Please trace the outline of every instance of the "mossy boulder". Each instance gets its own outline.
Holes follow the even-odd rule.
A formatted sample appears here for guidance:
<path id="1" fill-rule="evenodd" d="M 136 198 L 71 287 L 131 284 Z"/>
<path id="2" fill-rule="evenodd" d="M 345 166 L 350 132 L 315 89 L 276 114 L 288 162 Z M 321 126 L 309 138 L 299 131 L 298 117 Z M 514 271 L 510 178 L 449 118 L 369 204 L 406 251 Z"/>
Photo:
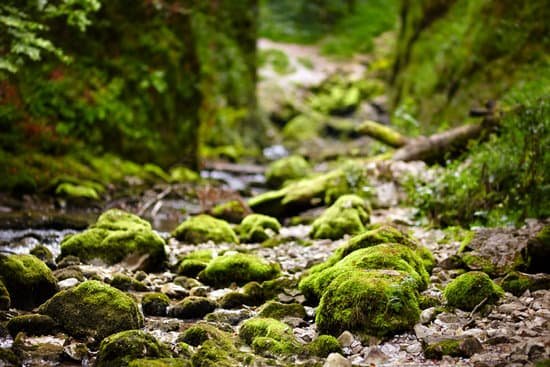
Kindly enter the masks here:
<path id="1" fill-rule="evenodd" d="M 359 269 L 367 270 L 382 269 L 397 270 L 408 274 L 414 282 L 416 290 L 425 290 L 429 282 L 429 276 L 421 260 L 417 254 L 409 248 L 403 245 L 387 243 L 365 248 L 354 251 L 332 266 L 324 268 L 320 271 L 313 272 L 302 280 L 299 285 L 299 288 L 308 299 L 314 301 L 319 300 L 323 293 L 332 282 L 342 274 Z"/>
<path id="2" fill-rule="evenodd" d="M 34 314 L 24 315 L 16 316 L 10 319 L 7 324 L 7 328 L 11 336 L 14 337 L 20 332 L 24 332 L 28 335 L 45 335 L 54 334 L 58 324 L 50 317 L 46 315 Z"/>
<path id="3" fill-rule="evenodd" d="M 267 318 L 271 318 L 275 319 L 280 320 L 286 317 L 293 317 L 302 318 L 302 319 L 306 317 L 306 312 L 304 306 L 300 304 L 296 303 L 285 304 L 275 301 L 269 301 L 263 305 L 258 310 L 258 317 Z"/>
<path id="4" fill-rule="evenodd" d="M 550 275 L 545 273 L 533 274 L 523 273 L 515 271 L 512 271 L 502 278 L 499 285 L 503 288 L 503 290 L 511 293 L 516 296 L 520 296 L 527 290 L 534 291 L 542 289 L 550 289 Z"/>
<path id="5" fill-rule="evenodd" d="M 56 267 L 53 255 L 49 248 L 44 245 L 38 244 L 40 245 L 35 246 L 29 253 L 35 256 L 47 265 L 50 269 L 54 270 Z"/>
<path id="6" fill-rule="evenodd" d="M 253 318 L 243 322 L 239 330 L 239 337 L 246 343 L 252 347 L 255 352 L 264 355 L 272 356 L 277 355 L 287 355 L 295 353 L 300 350 L 301 347 L 295 338 L 290 327 L 282 322 L 271 318 Z"/>
<path id="7" fill-rule="evenodd" d="M 177 340 L 179 342 L 184 342 L 189 345 L 196 347 L 199 346 L 208 340 L 212 340 L 221 345 L 226 344 L 233 344 L 228 334 L 212 325 L 204 322 L 201 322 L 194 324 L 185 330 L 181 333 Z"/>
<path id="8" fill-rule="evenodd" d="M 11 301 L 11 307 L 29 310 L 39 305 L 55 294 L 58 291 L 57 282 L 51 270 L 41 261 L 36 257 L 32 255 L 10 255 L 8 256 L 0 254 L 0 281 L 2 281 L 9 293 L 9 298 Z"/>
<path id="9" fill-rule="evenodd" d="M 140 330 L 128 330 L 117 333 L 106 338 L 101 342 L 95 367 L 127 367 L 132 360 L 146 357 L 161 358 L 170 356 L 168 348 L 157 341 L 155 337 Z"/>
<path id="10" fill-rule="evenodd" d="M 251 214 L 243 219 L 239 227 L 239 235 L 241 242 L 248 243 L 255 243 L 262 242 L 270 238 L 275 234 L 279 233 L 281 226 L 278 220 L 272 217 L 260 214 Z"/>
<path id="11" fill-rule="evenodd" d="M 145 358 L 136 359 L 131 361 L 128 365 L 128 367 L 192 367 L 191 362 L 186 359 L 180 358 L 161 358 L 157 359 Z"/>
<path id="12" fill-rule="evenodd" d="M 311 167 L 307 161 L 302 157 L 297 155 L 293 155 L 288 157 L 282 158 L 270 164 L 267 168 L 265 174 L 267 185 L 272 188 L 279 188 L 286 182 L 291 180 L 302 179 L 308 176 L 311 172 Z"/>
<path id="13" fill-rule="evenodd" d="M 38 312 L 52 317 L 66 332 L 73 336 L 80 337 L 93 337 L 100 340 L 107 336 L 120 331 L 132 329 L 140 329 L 143 325 L 143 317 L 135 300 L 121 291 L 98 281 L 86 281 L 76 287 L 61 291 L 41 306 Z"/>
<path id="14" fill-rule="evenodd" d="M 150 316 L 165 316 L 167 312 L 167 308 L 170 304 L 170 300 L 165 294 L 161 293 L 149 293 L 144 295 L 141 301 L 142 309 L 144 314 Z"/>
<path id="15" fill-rule="evenodd" d="M 231 200 L 226 202 L 219 204 L 213 207 L 209 212 L 212 216 L 221 219 L 225 220 L 231 223 L 239 223 L 248 215 L 252 213 L 251 209 L 248 206 L 245 201 L 241 200 Z"/>
<path id="16" fill-rule="evenodd" d="M 161 269 L 167 257 L 164 240 L 155 232 L 151 228 L 150 224 L 137 216 L 117 209 L 111 209 L 100 216 L 95 224 L 83 232 L 65 237 L 61 244 L 61 258 L 73 255 L 84 261 L 91 261 L 95 259 L 99 259 L 110 265 L 116 264 L 131 256 L 139 256 L 144 258 L 139 261 L 141 269 L 148 271 L 157 271 Z"/>
<path id="17" fill-rule="evenodd" d="M 207 314 L 215 310 L 219 306 L 216 302 L 205 297 L 189 296 L 184 299 L 170 308 L 169 307 L 168 314 L 169 316 L 178 318 L 183 319 L 194 319 L 203 318 Z"/>
<path id="18" fill-rule="evenodd" d="M 423 348 L 425 357 L 428 359 L 442 359 L 443 356 L 460 357 L 468 358 L 482 350 L 482 345 L 475 337 L 469 336 L 462 338 L 447 338 L 424 343 Z"/>
<path id="19" fill-rule="evenodd" d="M 349 161 L 342 164 L 341 167 L 326 173 L 294 182 L 276 191 L 269 191 L 252 198 L 247 202 L 254 212 L 281 218 L 290 217 L 311 208 L 323 205 L 330 205 L 339 197 L 346 194 L 362 194 L 368 184 L 367 180 L 366 171 L 363 165 L 354 161 Z"/>
<path id="20" fill-rule="evenodd" d="M 504 293 L 502 289 L 492 281 L 490 277 L 486 273 L 475 271 L 460 275 L 448 284 L 445 288 L 443 293 L 449 306 L 456 307 L 466 311 L 471 311 L 483 301 L 487 304 L 495 303 Z"/>
<path id="21" fill-rule="evenodd" d="M 10 295 L 7 289 L 2 281 L 0 279 L 0 310 L 7 310 L 10 308 L 11 304 L 11 300 Z"/>
<path id="22" fill-rule="evenodd" d="M 61 197 L 71 200 L 99 200 L 100 197 L 96 190 L 92 187 L 65 182 L 56 187 L 55 195 Z"/>
<path id="23" fill-rule="evenodd" d="M 180 275 L 190 277 L 195 277 L 203 270 L 207 267 L 209 261 L 205 261 L 197 259 L 184 259 L 179 263 L 177 270 L 177 274 Z"/>
<path id="24" fill-rule="evenodd" d="M 334 204 L 324 211 L 322 215 L 313 222 L 310 236 L 315 239 L 326 238 L 336 240 L 341 238 L 347 234 L 356 234 L 364 232 L 370 220 L 370 209 L 363 199 L 355 195 L 343 195 Z"/>
<path id="25" fill-rule="evenodd" d="M 338 340 L 334 336 L 330 335 L 320 335 L 307 346 L 307 348 L 310 354 L 323 358 L 326 358 L 329 354 L 334 353 L 342 353 L 342 349 Z"/>
<path id="26" fill-rule="evenodd" d="M 269 263 L 263 259 L 253 255 L 240 253 L 227 253 L 222 256 L 214 258 L 208 265 L 199 275 L 199 279 L 206 284 L 217 287 L 224 287 L 234 283 L 242 285 L 251 281 L 263 281 L 275 278 L 280 274 L 280 266 L 276 263 Z"/>
<path id="27" fill-rule="evenodd" d="M 384 336 L 409 329 L 418 321 L 420 311 L 417 298 L 416 282 L 408 273 L 392 270 L 355 270 L 343 273 L 334 279 L 323 294 L 317 311 L 316 322 L 319 332 L 333 335 L 337 335 L 346 330 L 360 334 L 379 336 Z"/>
<path id="28" fill-rule="evenodd" d="M 202 214 L 188 219 L 182 223 L 173 231 L 172 235 L 180 241 L 195 244 L 205 243 L 206 242 L 211 241 L 215 243 L 239 243 L 238 239 L 235 233 L 231 227 L 226 221 L 218 219 L 206 214 Z"/>
<path id="29" fill-rule="evenodd" d="M 127 275 L 119 273 L 114 274 L 110 284 L 113 287 L 123 291 L 147 291 L 148 289 L 146 285 L 142 282 L 135 279 Z"/>

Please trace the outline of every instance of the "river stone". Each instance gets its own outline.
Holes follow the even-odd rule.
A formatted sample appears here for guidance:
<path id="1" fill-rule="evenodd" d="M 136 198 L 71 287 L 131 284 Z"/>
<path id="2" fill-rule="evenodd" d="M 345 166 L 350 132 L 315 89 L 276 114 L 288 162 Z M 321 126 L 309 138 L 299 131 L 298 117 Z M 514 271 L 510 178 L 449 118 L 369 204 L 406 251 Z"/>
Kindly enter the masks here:
<path id="1" fill-rule="evenodd" d="M 91 337 L 101 340 L 107 336 L 120 331 L 132 329 L 140 329 L 143 325 L 143 317 L 135 300 L 121 291 L 98 281 L 87 281 L 76 287 L 61 291 L 41 306 L 37 312 L 50 316 L 58 322 L 62 328 L 72 336 L 81 337 Z"/>
<path id="2" fill-rule="evenodd" d="M 352 365 L 350 361 L 349 361 L 339 353 L 331 353 L 327 358 L 326 362 L 324 363 L 323 367 L 351 367 Z"/>
<path id="3" fill-rule="evenodd" d="M 36 256 L 22 254 L 20 255 L 0 255 L 0 281 L 3 282 L 9 293 L 11 301 L 11 307 L 30 310 L 39 305 L 45 301 L 57 292 L 58 288 L 56 280 L 51 270 L 41 261 Z"/>

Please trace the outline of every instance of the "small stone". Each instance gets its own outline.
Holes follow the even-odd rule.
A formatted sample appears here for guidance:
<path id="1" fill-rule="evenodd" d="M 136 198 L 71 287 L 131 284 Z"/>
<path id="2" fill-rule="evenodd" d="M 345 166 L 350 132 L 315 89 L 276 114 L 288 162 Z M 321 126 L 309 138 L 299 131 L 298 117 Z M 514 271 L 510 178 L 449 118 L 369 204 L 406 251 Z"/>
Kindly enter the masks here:
<path id="1" fill-rule="evenodd" d="M 389 359 L 389 358 L 379 347 L 375 346 L 370 348 L 368 353 L 365 357 L 365 362 L 377 365 L 382 363 Z"/>
<path id="2" fill-rule="evenodd" d="M 206 297 L 208 294 L 209 287 L 203 286 L 197 286 L 199 287 L 194 287 L 190 290 L 189 294 L 192 296 Z"/>
<path id="3" fill-rule="evenodd" d="M 435 316 L 436 312 L 436 311 L 435 307 L 431 307 L 426 309 L 421 312 L 419 320 L 421 324 L 427 324 L 432 321 Z"/>
<path id="4" fill-rule="evenodd" d="M 421 340 L 431 335 L 433 335 L 434 332 L 432 330 L 421 324 L 416 324 L 414 327 L 414 331 L 417 338 L 417 339 Z"/>
<path id="5" fill-rule="evenodd" d="M 409 353 L 413 354 L 417 354 L 421 352 L 422 351 L 422 347 L 421 343 L 417 342 L 415 342 L 407 347 L 406 350 Z"/>
<path id="6" fill-rule="evenodd" d="M 327 358 L 326 362 L 324 363 L 323 367 L 350 367 L 352 366 L 351 362 L 341 355 L 342 354 L 336 353 L 331 353 Z"/>
<path id="7" fill-rule="evenodd" d="M 58 286 L 61 290 L 71 288 L 79 284 L 79 283 L 78 279 L 74 278 L 68 278 L 58 282 Z"/>
<path id="8" fill-rule="evenodd" d="M 342 347 L 350 347 L 354 340 L 354 337 L 352 333 L 346 330 L 347 331 L 342 332 L 338 338 L 337 338 L 339 342 Z"/>
<path id="9" fill-rule="evenodd" d="M 173 283 L 169 283 L 165 284 L 161 287 L 160 292 L 166 294 L 169 298 L 174 299 L 182 299 L 188 296 L 189 294 L 187 290 L 181 286 L 178 285 Z"/>

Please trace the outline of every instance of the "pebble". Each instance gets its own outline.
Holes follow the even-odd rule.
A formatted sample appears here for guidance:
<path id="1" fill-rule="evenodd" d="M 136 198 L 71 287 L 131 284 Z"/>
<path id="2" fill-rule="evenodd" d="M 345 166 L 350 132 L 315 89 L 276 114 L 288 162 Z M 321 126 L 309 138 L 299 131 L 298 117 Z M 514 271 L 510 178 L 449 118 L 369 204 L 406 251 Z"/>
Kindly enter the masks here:
<path id="1" fill-rule="evenodd" d="M 339 342 L 342 347 L 350 347 L 352 344 L 354 340 L 354 337 L 352 333 L 346 330 L 347 331 L 342 332 L 338 338 L 337 338 Z"/>
<path id="2" fill-rule="evenodd" d="M 58 285 L 61 290 L 71 288 L 79 284 L 79 283 L 78 279 L 74 278 L 68 278 L 58 282 Z"/>
<path id="3" fill-rule="evenodd" d="M 352 363 L 340 354 L 338 353 L 331 353 L 327 358 L 323 366 L 324 367 L 351 367 Z"/>
<path id="4" fill-rule="evenodd" d="M 420 315 L 420 319 L 419 320 L 421 324 L 427 324 L 432 321 L 435 316 L 436 312 L 436 308 L 435 307 L 431 307 L 422 311 Z"/>

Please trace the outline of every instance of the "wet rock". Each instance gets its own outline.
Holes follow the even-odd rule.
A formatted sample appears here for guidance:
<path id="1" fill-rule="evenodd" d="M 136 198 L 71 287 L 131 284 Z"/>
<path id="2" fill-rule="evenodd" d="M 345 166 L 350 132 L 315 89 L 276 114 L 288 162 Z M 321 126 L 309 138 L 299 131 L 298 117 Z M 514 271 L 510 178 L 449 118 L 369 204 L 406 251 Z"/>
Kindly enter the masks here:
<path id="1" fill-rule="evenodd" d="M 79 284 L 80 282 L 78 279 L 74 278 L 68 278 L 58 282 L 58 286 L 60 290 L 71 288 Z"/>
<path id="2" fill-rule="evenodd" d="M 11 336 L 14 337 L 20 332 L 24 332 L 28 335 L 47 335 L 54 334 L 57 328 L 57 324 L 50 316 L 35 314 L 28 314 L 26 315 L 16 316 L 10 319 L 7 324 L 7 328 Z"/>
<path id="3" fill-rule="evenodd" d="M 123 331 L 105 338 L 101 343 L 95 367 L 124 367 L 128 366 L 129 362 L 135 359 L 147 357 L 160 358 L 169 356 L 169 352 L 167 348 L 159 342 L 152 336 L 143 331 L 137 330 Z"/>
<path id="4" fill-rule="evenodd" d="M 161 286 L 160 291 L 160 292 L 165 294 L 171 299 L 182 299 L 188 296 L 190 294 L 189 293 L 186 288 L 180 285 L 172 283 L 166 283 Z"/>
<path id="5" fill-rule="evenodd" d="M 9 293 L 12 307 L 29 310 L 39 305 L 56 293 L 58 289 L 56 280 L 51 270 L 41 261 L 36 257 L 32 255 L 0 255 L 0 280 L 3 282 Z"/>
<path id="6" fill-rule="evenodd" d="M 216 243 L 239 243 L 238 239 L 235 233 L 229 224 L 223 220 L 217 219 L 208 215 L 203 214 L 188 219 L 182 223 L 173 231 L 172 236 L 180 241 L 193 244 L 205 243 L 209 241 Z"/>
<path id="7" fill-rule="evenodd" d="M 189 296 L 177 304 L 173 306 L 168 309 L 168 315 L 172 317 L 183 319 L 192 319 L 203 318 L 207 314 L 215 310 L 218 306 L 216 302 L 204 297 Z"/>
<path id="8" fill-rule="evenodd" d="M 280 266 L 275 263 L 269 263 L 263 259 L 253 255 L 229 252 L 212 260 L 208 265 L 206 269 L 199 274 L 199 279 L 206 284 L 218 287 L 224 287 L 234 283 L 241 285 L 251 281 L 263 281 L 275 278 L 280 274 Z"/>
<path id="9" fill-rule="evenodd" d="M 91 261 L 95 259 L 99 259 L 110 265 L 124 261 L 128 263 L 126 267 L 135 270 L 157 271 L 162 268 L 167 257 L 164 246 L 165 242 L 157 233 L 153 231 L 149 223 L 135 215 L 116 209 L 111 209 L 102 214 L 94 225 L 82 233 L 67 236 L 61 243 L 61 259 L 67 256 L 73 255 L 84 261 Z"/>
<path id="10" fill-rule="evenodd" d="M 143 324 L 143 317 L 136 302 L 130 297 L 119 290 L 97 281 L 87 281 L 76 287 L 61 291 L 38 308 L 38 313 L 50 316 L 66 331 L 71 335 L 79 337 L 92 337 L 100 340 L 111 334 L 124 330 L 141 328 Z"/>
<path id="11" fill-rule="evenodd" d="M 76 362 L 80 362 L 88 358 L 89 353 L 89 349 L 87 347 L 84 343 L 80 343 L 76 342 L 68 345 L 65 345 L 63 349 L 65 355 L 71 360 Z"/>
<path id="12" fill-rule="evenodd" d="M 480 352 L 482 350 L 482 346 L 478 339 L 471 337 L 457 338 L 453 338 L 435 339 L 424 344 L 424 351 L 425 357 L 429 359 L 440 359 L 446 355 L 454 357 L 470 357 L 475 354 Z"/>
<path id="13" fill-rule="evenodd" d="M 365 226 L 369 223 L 370 209 L 363 199 L 355 195 L 343 195 L 318 218 L 312 223 L 311 237 L 315 239 L 327 238 L 335 240 L 341 238 L 346 234 L 352 235 L 365 231 Z"/>
<path id="14" fill-rule="evenodd" d="M 165 316 L 167 312 L 167 308 L 170 304 L 170 300 L 165 294 L 161 293 L 149 293 L 143 296 L 141 301 L 142 309 L 144 314 L 150 316 Z"/>
<path id="15" fill-rule="evenodd" d="M 349 361 L 339 353 L 331 353 L 327 358 L 327 359 L 324 364 L 323 367 L 351 367 L 352 365 L 350 361 Z"/>
<path id="16" fill-rule="evenodd" d="M 250 214 L 242 220 L 238 228 L 239 237 L 242 243 L 257 243 L 265 241 L 279 233 L 281 226 L 278 220 L 275 218 L 260 214 Z"/>
<path id="17" fill-rule="evenodd" d="M 488 275 L 482 272 L 477 272 L 469 272 L 459 276 L 446 286 L 444 291 L 444 295 L 447 301 L 450 306 L 459 308 L 466 311 L 472 311 L 478 305 L 483 302 L 487 304 L 495 303 L 503 294 L 503 290 L 491 280 Z"/>
<path id="18" fill-rule="evenodd" d="M 119 273 L 114 274 L 110 284 L 113 287 L 123 291 L 146 291 L 148 290 L 147 286 L 143 283 L 127 275 Z"/>

